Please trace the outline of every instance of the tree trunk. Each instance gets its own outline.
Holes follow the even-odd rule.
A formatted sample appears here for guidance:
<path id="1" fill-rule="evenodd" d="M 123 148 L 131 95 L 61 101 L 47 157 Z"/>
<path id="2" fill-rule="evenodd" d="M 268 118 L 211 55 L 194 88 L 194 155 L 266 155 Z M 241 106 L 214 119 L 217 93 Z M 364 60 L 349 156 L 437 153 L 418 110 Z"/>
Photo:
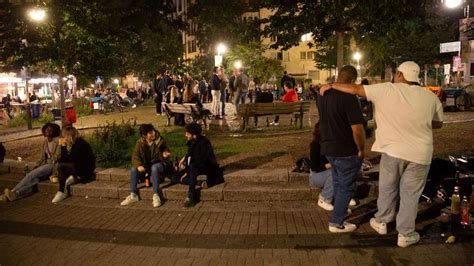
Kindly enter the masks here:
<path id="1" fill-rule="evenodd" d="M 344 32 L 337 32 L 337 66 L 338 74 L 341 69 L 342 69 L 343 65 L 344 51 Z"/>

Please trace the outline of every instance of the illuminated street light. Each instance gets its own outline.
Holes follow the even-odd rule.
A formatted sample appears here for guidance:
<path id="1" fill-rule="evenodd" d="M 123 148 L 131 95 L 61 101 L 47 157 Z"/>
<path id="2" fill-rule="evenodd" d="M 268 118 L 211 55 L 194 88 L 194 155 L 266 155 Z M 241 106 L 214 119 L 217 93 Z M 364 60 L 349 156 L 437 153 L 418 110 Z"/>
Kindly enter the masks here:
<path id="1" fill-rule="evenodd" d="M 217 47 L 217 54 L 220 55 L 224 54 L 226 52 L 227 48 L 223 43 L 219 43 Z"/>
<path id="2" fill-rule="evenodd" d="M 360 60 L 362 56 L 359 52 L 356 52 L 355 54 L 354 52 L 353 59 L 357 61 L 357 69 L 360 69 Z"/>
<path id="3" fill-rule="evenodd" d="M 35 8 L 29 11 L 29 15 L 32 20 L 36 22 L 40 22 L 44 20 L 46 16 L 46 11 L 43 9 L 39 8 Z"/>
<path id="4" fill-rule="evenodd" d="M 462 1 L 463 0 L 444 0 L 444 3 L 446 7 L 451 8 L 455 8 L 461 5 Z"/>
<path id="5" fill-rule="evenodd" d="M 113 82 L 115 84 L 119 84 L 119 80 L 118 79 L 114 79 Z"/>
<path id="6" fill-rule="evenodd" d="M 240 61 L 235 61 L 234 66 L 236 69 L 241 69 L 242 67 L 242 62 Z"/>

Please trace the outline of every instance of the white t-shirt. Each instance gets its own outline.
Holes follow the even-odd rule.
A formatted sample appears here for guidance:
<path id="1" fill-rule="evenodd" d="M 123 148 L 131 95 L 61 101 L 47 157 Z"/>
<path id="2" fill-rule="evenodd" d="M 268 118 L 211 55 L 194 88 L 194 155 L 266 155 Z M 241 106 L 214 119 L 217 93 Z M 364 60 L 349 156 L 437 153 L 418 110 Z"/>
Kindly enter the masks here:
<path id="1" fill-rule="evenodd" d="M 377 124 L 376 135 L 376 139 L 371 150 L 375 151 L 385 153 L 393 157 L 428 166 L 431 162 L 433 150 L 432 121 L 443 121 L 443 110 L 442 105 L 435 94 L 419 86 L 400 83 L 380 83 L 382 84 L 368 85 L 364 86 L 367 99 L 373 103 L 375 107 L 375 119 Z"/>

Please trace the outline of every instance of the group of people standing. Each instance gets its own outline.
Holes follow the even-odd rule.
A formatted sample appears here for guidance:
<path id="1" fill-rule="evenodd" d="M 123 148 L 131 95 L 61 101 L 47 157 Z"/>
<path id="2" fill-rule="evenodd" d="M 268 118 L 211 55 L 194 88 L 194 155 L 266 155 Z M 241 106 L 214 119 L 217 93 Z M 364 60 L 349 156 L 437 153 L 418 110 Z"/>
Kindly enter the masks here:
<path id="1" fill-rule="evenodd" d="M 310 182 L 323 188 L 317 205 L 327 209 L 334 209 L 329 221 L 329 231 L 335 233 L 351 232 L 357 229 L 356 225 L 345 221 L 350 213 L 348 209 L 355 187 L 355 183 L 364 156 L 365 136 L 363 125 L 364 121 L 356 95 L 364 97 L 373 104 L 375 109 L 376 135 L 372 150 L 382 154 L 380 165 L 379 186 L 377 205 L 378 210 L 370 221 L 370 226 L 381 235 L 387 234 L 387 224 L 395 220 L 398 233 L 398 246 L 405 247 L 415 244 L 421 239 L 415 228 L 415 221 L 418 209 L 418 202 L 426 182 L 433 151 L 432 129 L 440 128 L 443 123 L 443 110 L 440 101 L 434 94 L 420 86 L 418 77 L 421 69 L 415 62 L 407 61 L 398 66 L 393 82 L 370 85 L 356 85 L 357 71 L 353 66 L 346 66 L 342 68 L 335 83 L 322 86 L 318 100 L 318 107 L 321 121 L 316 125 L 311 151 L 312 164 Z"/>

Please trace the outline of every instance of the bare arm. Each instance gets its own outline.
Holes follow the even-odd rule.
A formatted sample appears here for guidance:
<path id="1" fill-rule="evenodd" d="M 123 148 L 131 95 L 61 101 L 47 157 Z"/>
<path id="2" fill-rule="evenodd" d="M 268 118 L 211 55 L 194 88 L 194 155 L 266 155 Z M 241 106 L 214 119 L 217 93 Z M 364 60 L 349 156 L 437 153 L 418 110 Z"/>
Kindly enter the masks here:
<path id="1" fill-rule="evenodd" d="M 438 129 L 442 127 L 443 123 L 443 121 L 432 121 L 432 129 Z"/>
<path id="2" fill-rule="evenodd" d="M 354 95 L 358 95 L 364 97 L 366 97 L 365 91 L 363 86 L 361 85 L 356 84 L 340 83 L 334 83 L 332 84 L 326 84 L 321 87 L 320 92 L 321 95 L 324 95 L 325 92 L 330 89 L 334 89 L 342 92 Z"/>
<path id="3" fill-rule="evenodd" d="M 354 141 L 358 149 L 358 156 L 363 158 L 365 154 L 364 155 L 365 137 L 365 132 L 362 124 L 357 124 L 355 125 L 351 125 L 352 130 L 353 134 Z"/>

